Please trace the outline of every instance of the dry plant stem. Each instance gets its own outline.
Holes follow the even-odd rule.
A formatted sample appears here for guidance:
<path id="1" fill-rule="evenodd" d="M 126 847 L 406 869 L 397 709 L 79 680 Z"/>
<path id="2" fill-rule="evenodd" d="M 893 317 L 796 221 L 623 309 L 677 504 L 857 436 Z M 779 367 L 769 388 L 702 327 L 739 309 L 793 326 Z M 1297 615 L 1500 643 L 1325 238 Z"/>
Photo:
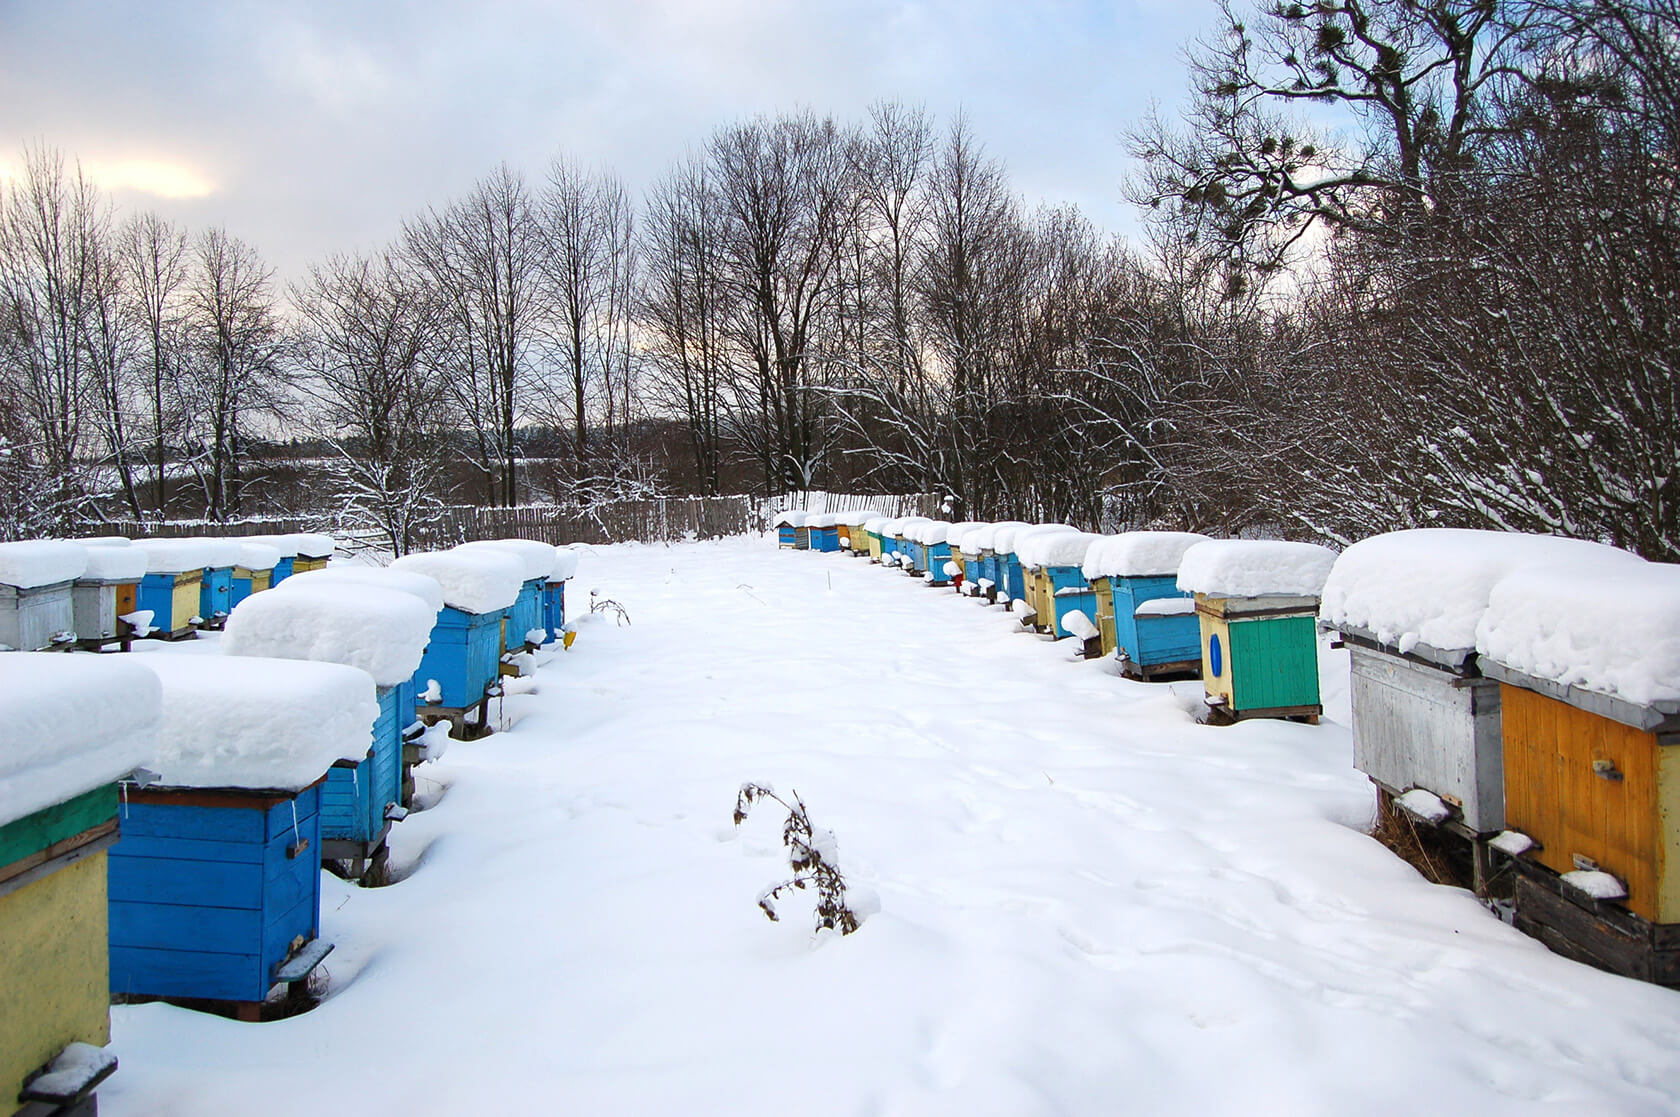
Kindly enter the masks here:
<path id="1" fill-rule="evenodd" d="M 794 876 L 765 890 L 759 896 L 758 905 L 772 922 L 780 919 L 774 903 L 792 889 L 815 888 L 817 895 L 815 917 L 817 929 L 837 930 L 844 936 L 858 929 L 858 919 L 848 905 L 845 880 L 839 870 L 823 852 L 803 802 L 795 790 L 791 804 L 770 789 L 747 782 L 739 791 L 733 817 L 735 826 L 742 824 L 756 801 L 767 799 L 775 802 L 788 812 L 782 831 L 782 838 Z"/>

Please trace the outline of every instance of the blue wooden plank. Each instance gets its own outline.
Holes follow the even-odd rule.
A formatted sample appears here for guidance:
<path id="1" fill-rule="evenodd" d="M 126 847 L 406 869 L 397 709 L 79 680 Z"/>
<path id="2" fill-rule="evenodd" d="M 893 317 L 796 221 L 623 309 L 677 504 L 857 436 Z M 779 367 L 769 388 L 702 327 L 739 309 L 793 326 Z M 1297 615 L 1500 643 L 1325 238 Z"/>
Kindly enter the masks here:
<path id="1" fill-rule="evenodd" d="M 1139 654 L 1133 657 L 1137 662 L 1148 665 L 1196 660 L 1200 659 L 1200 634 L 1199 621 L 1194 613 L 1178 616 L 1147 616 L 1136 619 Z"/>
<path id="2" fill-rule="evenodd" d="M 200 617 L 207 620 L 219 614 L 225 616 L 231 611 L 232 567 L 207 569 L 202 576 L 200 594 Z"/>
<path id="3" fill-rule="evenodd" d="M 110 850 L 111 857 L 151 857 L 185 861 L 200 860 L 253 863 L 260 863 L 262 859 L 262 845 L 252 842 L 234 842 L 199 839 L 195 837 L 168 837 L 138 834 L 123 830 L 117 843 Z"/>
<path id="4" fill-rule="evenodd" d="M 153 857 L 128 857 L 110 865 L 108 876 L 109 895 L 112 900 L 161 904 L 227 908 L 260 908 L 262 904 L 262 880 L 253 863 L 215 860 L 177 860 Z"/>
<path id="5" fill-rule="evenodd" d="M 189 838 L 202 841 L 246 842 L 260 843 L 265 837 L 265 813 L 262 809 L 211 808 L 160 803 L 130 802 L 119 806 L 120 829 L 125 837 L 153 836 L 171 838 Z"/>
<path id="6" fill-rule="evenodd" d="M 319 810 L 321 783 L 299 791 L 293 799 L 277 802 L 266 811 L 263 841 L 271 841 L 280 836 L 293 834 L 295 828 L 306 832 L 312 819 Z"/>
<path id="7" fill-rule="evenodd" d="M 294 558 L 290 556 L 284 556 L 279 561 L 272 572 L 270 582 L 271 588 L 293 573 Z"/>
<path id="8" fill-rule="evenodd" d="M 292 942 L 300 935 L 308 941 L 318 936 L 318 902 L 305 898 L 284 911 L 279 911 L 263 929 L 261 940 L 261 955 L 265 973 L 270 973 L 287 958 Z"/>
<path id="9" fill-rule="evenodd" d="M 113 900 L 109 904 L 109 935 L 112 946 L 156 948 L 232 953 L 257 950 L 265 914 L 258 909 L 181 905 Z"/>
<path id="10" fill-rule="evenodd" d="M 262 1000 L 270 986 L 257 955 L 113 946 L 110 951 L 110 980 L 112 992 L 135 996 L 169 996 L 244 1001 Z"/>

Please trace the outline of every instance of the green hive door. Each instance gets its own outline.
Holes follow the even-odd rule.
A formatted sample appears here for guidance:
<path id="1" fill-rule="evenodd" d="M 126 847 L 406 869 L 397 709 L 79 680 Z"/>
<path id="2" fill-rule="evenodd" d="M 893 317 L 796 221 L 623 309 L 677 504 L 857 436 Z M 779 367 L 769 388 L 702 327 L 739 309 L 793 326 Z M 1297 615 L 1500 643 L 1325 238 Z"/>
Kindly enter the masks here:
<path id="1" fill-rule="evenodd" d="M 1229 626 L 1230 642 L 1228 669 L 1232 672 L 1235 707 L 1238 711 L 1319 705 L 1320 700 L 1315 621 L 1311 615 L 1233 621 Z"/>

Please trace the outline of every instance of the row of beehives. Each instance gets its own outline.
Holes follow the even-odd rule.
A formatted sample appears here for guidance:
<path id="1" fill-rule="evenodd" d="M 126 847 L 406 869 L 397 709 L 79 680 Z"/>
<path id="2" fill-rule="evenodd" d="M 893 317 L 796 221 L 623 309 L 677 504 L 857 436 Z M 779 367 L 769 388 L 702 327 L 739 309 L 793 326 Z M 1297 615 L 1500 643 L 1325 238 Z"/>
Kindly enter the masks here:
<path id="1" fill-rule="evenodd" d="M 121 537 L 29 541 L 0 544 L 0 649 L 29 651 L 76 647 L 97 651 L 114 645 L 126 650 L 134 638 L 183 639 L 202 629 L 218 629 L 237 603 L 292 576 L 324 567 L 336 549 L 333 538 L 315 533 L 225 539 L 195 538 L 129 540 Z"/>
<path id="2" fill-rule="evenodd" d="M 391 826 L 408 812 L 412 766 L 440 755 L 442 731 L 422 724 L 446 720 L 465 731 L 486 728 L 484 715 L 501 675 L 519 673 L 542 645 L 564 640 L 564 586 L 576 568 L 576 553 L 528 541 L 502 541 L 407 557 L 384 569 L 336 564 L 287 578 L 274 592 L 253 594 L 234 607 L 212 655 L 19 653 L 0 657 L 0 893 L 0 1088 L 41 1112 L 78 1111 L 116 1062 L 106 1047 L 110 998 L 163 997 L 259 1018 L 263 1002 L 279 990 L 296 993 L 332 947 L 319 937 L 320 869 L 358 878 L 381 876 Z M 476 705 L 480 725 L 467 727 L 461 716 Z"/>
<path id="3" fill-rule="evenodd" d="M 1082 639 L 1090 654 L 1114 654 L 1134 679 L 1201 675 L 1213 722 L 1260 716 L 1312 717 L 1320 711 L 1316 631 L 1333 630 L 1350 650 L 1355 765 L 1377 784 L 1382 810 L 1434 837 L 1489 906 L 1560 952 L 1628 976 L 1680 986 L 1680 749 L 1680 660 L 1680 569 L 1601 544 L 1515 533 L 1426 529 L 1373 537 L 1336 554 L 1307 544 L 1217 540 L 1177 532 L 1090 536 L 1063 525 L 961 524 L 855 516 L 802 518 L 796 512 L 777 524 L 782 546 L 853 552 L 1006 605 L 1039 631 Z"/>

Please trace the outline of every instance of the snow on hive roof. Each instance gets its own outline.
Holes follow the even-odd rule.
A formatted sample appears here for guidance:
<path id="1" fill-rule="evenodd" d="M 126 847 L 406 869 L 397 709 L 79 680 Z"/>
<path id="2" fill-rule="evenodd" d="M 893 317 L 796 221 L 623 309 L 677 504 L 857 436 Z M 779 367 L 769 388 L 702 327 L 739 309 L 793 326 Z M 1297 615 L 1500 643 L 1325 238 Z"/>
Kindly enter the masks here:
<path id="1" fill-rule="evenodd" d="M 981 528 L 975 544 L 980 550 L 1007 551 L 1012 548 L 1015 533 L 1032 525 L 1019 521 L 1000 521 Z M 999 545 L 1000 538 L 1004 543 Z"/>
<path id="2" fill-rule="evenodd" d="M 808 516 L 805 526 L 812 528 L 831 528 L 837 526 L 838 518 L 836 514 L 828 513 L 819 513 Z"/>
<path id="3" fill-rule="evenodd" d="M 155 574 L 177 574 L 194 571 L 201 571 L 213 566 L 219 552 L 211 540 L 199 538 L 180 538 L 176 539 L 143 539 L 134 541 L 133 546 L 145 552 L 148 557 L 147 572 Z"/>
<path id="4" fill-rule="evenodd" d="M 506 552 L 485 548 L 470 550 L 458 548 L 450 551 L 409 554 L 394 561 L 390 568 L 410 571 L 434 577 L 441 587 L 446 605 L 468 613 L 483 614 L 509 607 L 516 601 L 524 581 L 524 565 L 518 558 Z"/>
<path id="5" fill-rule="evenodd" d="M 842 525 L 850 527 L 862 527 L 871 519 L 880 517 L 878 511 L 873 508 L 867 507 L 866 508 L 854 509 L 843 512 L 837 514 L 837 522 Z"/>
<path id="6" fill-rule="evenodd" d="M 7 653 L 0 668 L 0 826 L 81 795 L 152 762 L 157 749 L 162 697 L 156 677 L 139 664 L 142 657 L 30 653 Z"/>
<path id="7" fill-rule="evenodd" d="M 145 552 L 136 548 L 124 546 L 95 546 L 85 548 L 86 566 L 80 578 L 92 581 L 134 582 L 139 580 L 147 573 L 148 557 Z"/>
<path id="8" fill-rule="evenodd" d="M 793 527 L 806 526 L 808 514 L 801 510 L 788 510 L 777 514 L 773 521 L 773 526 L 780 527 L 784 526 Z"/>
<path id="9" fill-rule="evenodd" d="M 521 562 L 524 572 L 524 580 L 547 579 L 555 564 L 555 548 L 551 545 L 540 541 L 520 539 L 500 539 L 462 543 L 457 550 L 498 550 L 515 555 Z"/>
<path id="10" fill-rule="evenodd" d="M 285 535 L 255 535 L 242 537 L 242 542 L 267 544 L 276 548 L 279 552 L 282 558 L 295 557 L 298 553 L 297 536 Z"/>
<path id="11" fill-rule="evenodd" d="M 88 560 L 88 550 L 76 543 L 50 540 L 31 540 L 0 544 L 0 584 L 22 589 L 36 588 L 74 580 L 84 573 Z"/>
<path id="12" fill-rule="evenodd" d="M 437 612 L 419 597 L 402 590 L 374 585 L 318 581 L 280 592 L 253 594 L 234 608 L 227 621 L 221 649 L 229 655 L 344 664 L 365 670 L 379 686 L 394 686 L 414 676 L 431 635 Z"/>
<path id="13" fill-rule="evenodd" d="M 77 543 L 85 547 L 127 547 L 131 546 L 131 540 L 124 536 L 98 536 L 78 538 L 70 541 Z"/>
<path id="14" fill-rule="evenodd" d="M 1474 649 L 1477 626 L 1496 583 L 1506 575 L 1531 564 L 1596 558 L 1640 562 L 1636 555 L 1599 544 L 1573 539 L 1508 532 L 1452 529 L 1417 529 L 1378 535 L 1351 545 L 1337 560 L 1324 587 L 1320 615 L 1331 626 L 1360 628 L 1405 653 L 1422 644 L 1446 652 Z"/>
<path id="15" fill-rule="evenodd" d="M 947 532 L 946 539 L 952 546 L 953 550 L 964 549 L 964 544 L 968 536 L 989 525 L 983 522 L 964 521 L 952 524 Z"/>
<path id="16" fill-rule="evenodd" d="M 219 655 L 181 656 L 160 654 L 134 657 L 162 683 L 162 717 L 157 750 L 147 767 L 157 769 L 163 786 L 177 787 L 299 790 L 321 779 L 336 760 L 359 760 L 367 755 L 379 709 L 373 679 L 361 669 L 338 664 Z"/>
<path id="17" fill-rule="evenodd" d="M 906 537 L 923 545 L 934 545 L 946 542 L 948 531 L 951 525 L 946 521 L 928 520 L 910 526 L 906 531 Z"/>
<path id="18" fill-rule="evenodd" d="M 1082 565 L 1091 547 L 1102 537 L 1096 534 L 1073 530 L 1057 531 L 1046 530 L 1022 533 L 1017 542 L 1017 554 L 1023 565 L 1035 567 L 1061 567 Z"/>
<path id="19" fill-rule="evenodd" d="M 580 558 L 580 552 L 569 547 L 557 547 L 555 561 L 549 575 L 549 580 L 563 582 L 575 576 Z"/>
<path id="20" fill-rule="evenodd" d="M 1070 525 L 1055 523 L 1049 524 L 1032 524 L 1010 531 L 1001 531 L 995 534 L 995 549 L 1001 553 L 1006 552 L 1014 554 L 1019 558 L 1022 545 L 1034 534 L 1052 534 L 1072 532 L 1077 530 Z"/>
<path id="21" fill-rule="evenodd" d="M 1335 560 L 1337 553 L 1316 544 L 1270 540 L 1209 540 L 1190 547 L 1184 554 L 1179 568 L 1177 583 L 1179 589 L 1217 597 L 1318 596 Z"/>
<path id="22" fill-rule="evenodd" d="M 434 615 L 444 607 L 443 591 L 437 580 L 426 574 L 388 567 L 370 567 L 335 563 L 323 568 L 293 575 L 280 582 L 276 589 L 286 591 L 329 585 L 366 585 L 405 592 L 424 602 Z"/>
<path id="23" fill-rule="evenodd" d="M 1191 547 L 1208 539 L 1204 534 L 1184 532 L 1135 531 L 1104 537 L 1089 550 L 1084 563 L 1084 573 L 1087 579 L 1106 577 L 1138 577 L 1176 575 L 1185 552 Z"/>
<path id="24" fill-rule="evenodd" d="M 1523 567 L 1495 583 L 1476 631 L 1476 648 L 1483 657 L 1530 676 L 1621 698 L 1636 705 L 1680 700 L 1680 566 L 1627 560 L 1620 551 L 1616 556 L 1579 557 Z"/>
<path id="25" fill-rule="evenodd" d="M 875 534 L 881 534 L 885 525 L 890 522 L 888 518 L 882 517 L 877 515 L 873 515 L 864 521 L 861 525 L 865 531 Z"/>
<path id="26" fill-rule="evenodd" d="M 239 558 L 235 565 L 254 571 L 272 570 L 279 562 L 282 556 L 277 548 L 273 545 L 241 539 L 239 543 Z"/>
<path id="27" fill-rule="evenodd" d="M 311 533 L 294 533 L 284 536 L 295 549 L 294 554 L 312 558 L 330 558 L 335 555 L 337 545 L 335 539 L 330 535 Z"/>

